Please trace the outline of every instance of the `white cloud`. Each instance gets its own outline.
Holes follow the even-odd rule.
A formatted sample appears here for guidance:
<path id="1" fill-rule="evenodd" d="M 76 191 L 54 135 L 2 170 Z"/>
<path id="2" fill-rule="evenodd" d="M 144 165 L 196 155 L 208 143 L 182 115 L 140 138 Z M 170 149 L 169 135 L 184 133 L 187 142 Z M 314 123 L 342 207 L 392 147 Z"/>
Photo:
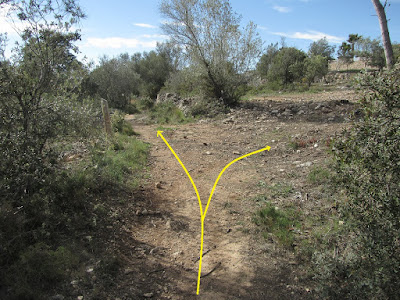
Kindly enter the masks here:
<path id="1" fill-rule="evenodd" d="M 88 38 L 87 43 L 83 46 L 85 47 L 108 48 L 116 49 L 123 48 L 152 48 L 156 47 L 157 40 L 144 41 L 134 38 L 108 37 L 110 38 Z"/>
<path id="2" fill-rule="evenodd" d="M 273 5 L 273 9 L 281 13 L 288 13 L 292 11 L 293 10 L 289 7 L 287 7 L 275 5 L 274 7 Z"/>
<path id="3" fill-rule="evenodd" d="M 263 26 L 257 26 L 257 28 L 258 28 L 265 31 L 266 30 L 268 30 L 268 28 Z"/>
<path id="4" fill-rule="evenodd" d="M 346 38 L 331 35 L 321 32 L 310 30 L 306 32 L 285 33 L 283 32 L 271 32 L 272 34 L 295 39 L 302 39 L 316 41 L 325 37 L 328 41 L 328 42 L 335 43 L 341 43 Z"/>
<path id="5" fill-rule="evenodd" d="M 161 39 L 167 39 L 168 37 L 167 35 L 157 34 L 147 35 L 149 34 L 145 34 L 141 36 L 144 38 L 148 38 Z"/>
<path id="6" fill-rule="evenodd" d="M 133 25 L 138 27 L 147 28 L 156 28 L 158 27 L 150 24 L 140 23 L 134 23 Z"/>

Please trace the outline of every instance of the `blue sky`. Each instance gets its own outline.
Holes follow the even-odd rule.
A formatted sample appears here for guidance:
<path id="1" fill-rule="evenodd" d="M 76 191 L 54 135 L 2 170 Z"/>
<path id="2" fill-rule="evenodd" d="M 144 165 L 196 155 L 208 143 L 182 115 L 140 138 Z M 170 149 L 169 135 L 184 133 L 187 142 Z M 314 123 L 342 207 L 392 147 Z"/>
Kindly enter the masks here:
<path id="1" fill-rule="evenodd" d="M 350 33 L 356 33 L 368 37 L 375 38 L 380 37 L 380 31 L 378 19 L 375 15 L 374 8 L 370 0 L 231 0 L 232 9 L 243 16 L 243 26 L 250 20 L 257 24 L 259 33 L 266 46 L 271 43 L 280 42 L 282 35 L 287 39 L 285 44 L 307 50 L 311 42 L 325 36 L 334 45 L 338 45 L 347 38 Z M 156 42 L 160 42 L 166 39 L 159 26 L 164 21 L 158 10 L 160 0 L 116 0 L 112 1 L 82 0 L 78 1 L 88 16 L 81 22 L 82 40 L 78 45 L 82 53 L 80 57 L 86 56 L 91 60 L 97 61 L 99 57 L 105 54 L 111 57 L 126 52 L 131 53 L 154 50 Z M 389 29 L 392 41 L 400 42 L 400 0 L 389 0 L 390 5 L 387 9 L 387 14 L 389 21 Z M 6 28 L 3 21 L 0 21 L 0 28 Z"/>

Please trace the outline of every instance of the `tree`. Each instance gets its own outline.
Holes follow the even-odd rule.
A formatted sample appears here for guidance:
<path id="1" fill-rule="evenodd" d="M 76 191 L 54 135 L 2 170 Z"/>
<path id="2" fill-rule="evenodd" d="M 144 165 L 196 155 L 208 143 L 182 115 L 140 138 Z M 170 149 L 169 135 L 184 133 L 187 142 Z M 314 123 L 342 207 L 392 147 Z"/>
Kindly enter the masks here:
<path id="1" fill-rule="evenodd" d="M 304 62 L 305 76 L 305 78 L 309 86 L 317 79 L 319 79 L 325 76 L 328 72 L 328 60 L 327 58 L 320 55 L 312 55 L 311 57 L 307 57 Z"/>
<path id="2" fill-rule="evenodd" d="M 319 40 L 311 43 L 309 49 L 308 53 L 310 57 L 319 55 L 328 59 L 329 60 L 333 60 L 333 54 L 335 50 L 335 46 L 330 46 L 326 38 L 323 38 Z"/>
<path id="3" fill-rule="evenodd" d="M 272 43 L 266 48 L 266 53 L 262 55 L 257 65 L 257 70 L 260 75 L 264 77 L 267 77 L 269 71 L 275 56 L 278 52 L 279 51 L 278 47 L 278 43 L 272 44 Z"/>
<path id="4" fill-rule="evenodd" d="M 128 54 L 121 54 L 119 57 L 110 59 L 105 56 L 101 58 L 99 66 L 91 72 L 91 80 L 97 84 L 100 97 L 104 98 L 110 102 L 110 106 L 124 110 L 129 103 L 131 95 L 139 93 L 139 75 L 135 72 L 133 64 Z"/>
<path id="5" fill-rule="evenodd" d="M 355 47 L 355 54 L 359 57 L 364 60 L 367 65 L 381 69 L 385 66 L 385 59 L 384 50 L 382 46 L 380 41 L 376 39 L 372 40 L 369 38 L 361 38 L 356 42 Z"/>
<path id="6" fill-rule="evenodd" d="M 378 15 L 381 30 L 383 45 L 385 53 L 386 60 L 386 64 L 389 69 L 394 65 L 393 52 L 392 46 L 391 42 L 388 28 L 387 23 L 385 8 L 387 4 L 387 0 L 386 0 L 384 5 L 379 1 L 381 0 L 371 0 L 373 4 Z"/>
<path id="7" fill-rule="evenodd" d="M 25 22 L 25 28 L 20 34 L 22 42 L 13 49 L 13 60 L 7 60 L 3 57 L 0 63 L 0 82 L 2 87 L 0 91 L 0 145 L 2 156 L 0 167 L 0 173 L 5 176 L 0 179 L 2 196 L 8 195 L 17 202 L 36 192 L 46 183 L 46 179 L 55 162 L 52 158 L 55 151 L 50 144 L 62 136 L 82 131 L 86 126 L 79 127 L 82 123 L 73 121 L 79 119 L 86 110 L 77 100 L 77 92 L 80 87 L 80 78 L 75 78 L 70 74 L 77 74 L 83 71 L 83 67 L 76 59 L 75 54 L 77 50 L 74 42 L 80 39 L 79 31 L 71 31 L 71 27 L 79 21 L 84 15 L 78 6 L 72 1 L 61 1 L 56 4 L 49 0 L 47 1 L 1 1 L 0 8 L 6 3 L 11 9 L 10 16 Z"/>
<path id="8" fill-rule="evenodd" d="M 197 65 L 201 68 L 203 90 L 218 99 L 222 99 L 226 105 L 232 105 L 237 101 L 240 95 L 240 86 L 247 81 L 246 73 L 254 66 L 254 62 L 259 57 L 262 43 L 256 32 L 256 26 L 250 22 L 244 30 L 239 29 L 241 18 L 232 9 L 228 0 L 162 0 L 160 7 L 161 14 L 168 19 L 162 26 L 163 31 L 170 36 L 172 42 L 182 47 L 188 55 L 191 64 Z"/>
<path id="9" fill-rule="evenodd" d="M 139 89 L 141 96 L 146 96 L 155 99 L 158 93 L 168 78 L 169 74 L 173 71 L 174 66 L 173 65 L 172 58 L 170 57 L 171 53 L 150 51 L 149 53 L 144 53 L 141 59 L 135 63 L 134 68 L 136 72 L 140 77 L 140 84 Z"/>
<path id="10" fill-rule="evenodd" d="M 349 37 L 347 41 L 350 44 L 351 48 L 351 52 L 353 55 L 354 57 L 355 46 L 356 42 L 363 38 L 361 37 L 363 36 L 361 36 L 357 34 L 349 34 Z"/>
<path id="11" fill-rule="evenodd" d="M 268 79 L 271 81 L 280 81 L 283 85 L 287 85 L 303 78 L 304 74 L 304 61 L 307 55 L 302 51 L 293 47 L 289 47 L 285 48 L 281 48 L 278 52 L 274 57 L 268 74 Z"/>
<path id="12" fill-rule="evenodd" d="M 339 48 L 338 51 L 338 59 L 348 66 L 353 60 L 354 55 L 351 50 L 351 45 L 345 42 L 343 42 Z"/>

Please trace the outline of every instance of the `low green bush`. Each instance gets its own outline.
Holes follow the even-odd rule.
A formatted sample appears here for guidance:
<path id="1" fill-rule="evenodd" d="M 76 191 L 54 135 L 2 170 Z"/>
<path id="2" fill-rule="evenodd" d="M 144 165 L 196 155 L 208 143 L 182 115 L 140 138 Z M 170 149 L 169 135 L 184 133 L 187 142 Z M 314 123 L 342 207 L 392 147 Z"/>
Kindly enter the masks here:
<path id="1" fill-rule="evenodd" d="M 174 104 L 171 102 L 164 102 L 156 105 L 151 109 L 150 114 L 150 119 L 154 122 L 160 124 L 177 124 L 186 123 L 192 120 L 190 117 L 186 117 L 184 113 Z"/>
<path id="2" fill-rule="evenodd" d="M 255 224 L 261 227 L 265 238 L 268 238 L 268 233 L 272 233 L 284 247 L 288 248 L 292 248 L 295 237 L 293 232 L 294 228 L 298 228 L 300 225 L 300 217 L 299 212 L 292 208 L 279 209 L 269 202 L 265 202 L 264 207 L 256 213 L 254 220 Z"/>
<path id="3" fill-rule="evenodd" d="M 359 78 L 357 86 L 361 94 L 360 103 L 363 117 L 356 121 L 351 129 L 343 132 L 342 136 L 334 142 L 333 151 L 335 159 L 336 183 L 344 192 L 343 200 L 339 202 L 339 211 L 348 232 L 339 244 L 326 249 L 315 254 L 314 261 L 315 280 L 319 283 L 320 296 L 332 299 L 399 299 L 400 282 L 399 278 L 400 262 L 400 184 L 400 109 L 400 69 L 398 64 L 391 70 L 376 74 L 365 74 Z"/>

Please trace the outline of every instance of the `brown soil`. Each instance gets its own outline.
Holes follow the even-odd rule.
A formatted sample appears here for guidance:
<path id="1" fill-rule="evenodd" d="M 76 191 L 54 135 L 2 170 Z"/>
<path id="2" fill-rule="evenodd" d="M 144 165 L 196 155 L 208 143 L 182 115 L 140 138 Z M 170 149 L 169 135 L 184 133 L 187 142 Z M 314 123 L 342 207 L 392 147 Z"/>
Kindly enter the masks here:
<path id="1" fill-rule="evenodd" d="M 216 120 L 202 120 L 196 123 L 181 125 L 171 125 L 172 129 L 165 129 L 163 135 L 178 155 L 189 171 L 198 188 L 204 207 L 215 180 L 225 165 L 241 155 L 269 146 L 271 150 L 244 159 L 231 166 L 222 176 L 212 200 L 205 221 L 204 252 L 202 274 L 209 274 L 201 279 L 200 295 L 196 296 L 197 273 L 200 244 L 200 214 L 198 201 L 190 182 L 180 165 L 157 133 L 157 125 L 145 125 L 132 116 L 127 117 L 143 140 L 151 145 L 149 169 L 150 176 L 126 210 L 130 210 L 131 218 L 123 222 L 124 232 L 118 236 L 125 265 L 119 288 L 125 292 L 123 299 L 309 299 L 314 297 L 313 284 L 291 250 L 284 250 L 274 239 L 264 239 L 252 219 L 259 206 L 254 197 L 265 192 L 266 186 L 276 183 L 291 182 L 296 192 L 289 197 L 275 199 L 275 205 L 280 206 L 283 201 L 292 201 L 304 211 L 321 211 L 318 192 L 305 180 L 312 166 L 324 164 L 327 158 L 327 140 L 347 126 L 350 114 L 355 110 L 354 93 L 348 90 L 323 94 L 264 97 L 246 102 L 223 118 Z M 290 147 L 290 142 L 303 141 L 308 145 L 296 151 Z"/>

